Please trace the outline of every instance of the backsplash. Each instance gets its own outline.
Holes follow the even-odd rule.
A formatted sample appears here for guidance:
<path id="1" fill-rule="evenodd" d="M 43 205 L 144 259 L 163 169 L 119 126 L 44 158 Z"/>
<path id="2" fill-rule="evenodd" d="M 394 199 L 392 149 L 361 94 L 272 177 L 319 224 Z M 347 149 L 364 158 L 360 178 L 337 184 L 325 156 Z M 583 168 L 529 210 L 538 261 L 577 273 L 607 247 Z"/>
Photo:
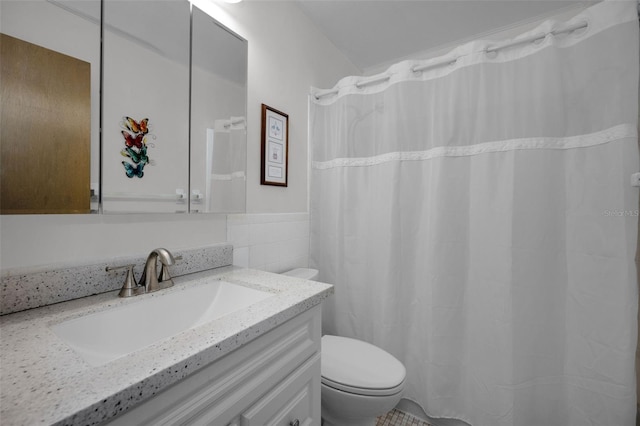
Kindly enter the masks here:
<path id="1" fill-rule="evenodd" d="M 309 213 L 284 213 L 282 214 L 241 214 L 227 215 L 227 241 L 234 246 L 233 257 L 233 265 L 277 273 L 296 268 L 308 266 L 309 240 Z"/>
<path id="2" fill-rule="evenodd" d="M 11 313 L 119 289 L 124 281 L 126 270 L 106 271 L 106 266 L 116 266 L 135 263 L 134 273 L 139 280 L 148 253 L 139 256 L 121 257 L 99 263 L 87 264 L 69 264 L 36 268 L 22 268 L 2 271 L 0 291 L 0 315 Z M 195 272 L 231 265 L 233 258 L 233 247 L 229 244 L 220 244 L 203 248 L 179 250 L 170 250 L 175 257 L 182 256 L 170 269 L 170 273 L 175 277 Z"/>
<path id="3" fill-rule="evenodd" d="M 305 213 L 285 213 L 281 214 L 234 214 L 227 217 L 227 243 L 219 244 L 204 248 L 177 250 L 167 247 L 175 257 L 182 256 L 169 270 L 174 277 L 190 273 L 231 265 L 279 273 L 291 269 L 308 266 L 309 240 L 309 215 Z M 1 271 L 0 298 L 0 315 L 21 311 L 119 289 L 123 284 L 126 270 L 106 271 L 105 267 L 133 264 L 136 278 L 140 277 L 148 252 L 139 256 L 119 257 L 95 263 L 49 265 L 40 267 L 16 268 Z"/>

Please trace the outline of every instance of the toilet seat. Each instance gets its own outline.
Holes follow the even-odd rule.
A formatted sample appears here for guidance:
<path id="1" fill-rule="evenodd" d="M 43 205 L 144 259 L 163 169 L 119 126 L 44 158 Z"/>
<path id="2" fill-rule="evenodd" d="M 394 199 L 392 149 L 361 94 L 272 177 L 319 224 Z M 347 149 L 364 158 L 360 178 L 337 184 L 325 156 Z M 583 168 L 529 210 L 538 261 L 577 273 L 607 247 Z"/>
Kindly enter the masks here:
<path id="1" fill-rule="evenodd" d="M 298 268 L 282 273 L 282 275 L 290 276 L 307 280 L 315 281 L 318 278 L 319 272 L 317 269 L 305 268 Z"/>
<path id="2" fill-rule="evenodd" d="M 358 395 L 365 396 L 389 396 L 394 395 L 402 391 L 404 387 L 404 381 L 395 387 L 393 388 L 377 389 L 354 387 L 331 381 L 331 380 L 322 377 L 320 382 L 324 385 L 340 391 L 346 392 Z"/>
<path id="3" fill-rule="evenodd" d="M 396 394 L 402 391 L 406 374 L 406 370 L 403 364 L 390 354 L 382 349 L 363 341 L 337 336 L 326 335 L 322 337 L 321 364 L 322 384 L 341 391 L 367 396 L 387 396 Z"/>

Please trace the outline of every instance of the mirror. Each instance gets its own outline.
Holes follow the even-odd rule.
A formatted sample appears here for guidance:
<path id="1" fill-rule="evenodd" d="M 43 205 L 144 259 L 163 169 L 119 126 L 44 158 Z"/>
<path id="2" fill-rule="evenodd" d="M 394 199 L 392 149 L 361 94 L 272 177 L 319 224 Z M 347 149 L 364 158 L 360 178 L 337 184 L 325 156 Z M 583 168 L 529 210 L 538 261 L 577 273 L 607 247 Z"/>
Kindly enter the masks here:
<path id="1" fill-rule="evenodd" d="M 247 42 L 222 26 L 201 10 L 193 5 L 192 13 L 191 126 L 191 212 L 233 213 L 245 211 L 246 155 L 247 46 Z"/>
<path id="2" fill-rule="evenodd" d="M 0 131 L 0 214 L 87 213 L 98 210 L 97 197 L 91 197 L 91 190 L 97 191 L 99 184 L 100 54 L 100 0 L 35 0 L 31 1 L 3 0 L 0 4 L 0 26 L 2 34 L 0 62 L 0 89 L 2 100 Z"/>
<path id="3" fill-rule="evenodd" d="M 102 157 L 102 209 L 104 213 L 159 212 L 188 212 L 188 200 L 184 195 L 188 188 L 189 170 L 189 82 L 190 4 L 186 1 L 136 1 L 104 0 L 103 19 L 104 29 L 103 42 Z"/>
<path id="4" fill-rule="evenodd" d="M 2 214 L 103 212 L 108 213 L 243 212 L 245 208 L 247 62 L 247 43 L 185 0 L 167 1 L 75 0 L 2 0 L 0 4 L 1 32 L 12 37 L 69 57 L 89 68 L 89 94 L 72 103 L 69 122 L 84 122 L 83 137 L 61 135 L 52 137 L 52 129 L 62 126 L 55 109 L 50 107 L 48 120 L 43 120 L 41 110 L 30 116 L 15 108 L 10 108 L 12 115 L 2 116 L 1 154 L 17 167 L 2 167 L 0 208 Z M 5 156 L 5 148 L 22 144 L 33 122 L 44 122 L 30 149 L 13 157 Z M 5 204 L 5 189 L 16 192 L 18 198 L 28 198 L 32 187 L 36 189 L 38 210 Z M 32 118 L 12 132 L 6 132 L 4 124 L 23 116 Z M 71 149 L 76 155 L 72 160 L 67 145 L 71 139 L 83 140 L 84 152 L 78 146 Z M 59 90 L 64 94 L 80 92 L 80 84 L 72 81 L 63 85 L 74 90 Z M 61 182 L 47 187 L 43 185 L 59 175 L 66 176 Z M 25 179 L 25 169 L 31 170 L 41 181 Z M 34 163 L 33 156 L 45 147 L 50 150 Z M 71 192 L 69 181 L 81 183 L 79 192 Z M 66 171 L 81 169 L 80 165 L 89 166 L 75 175 L 67 175 Z M 48 77 L 55 75 L 49 66 L 40 66 Z M 41 144 L 44 139 L 51 139 L 59 143 Z M 101 48 L 103 56 L 101 83 L 100 68 Z M 80 207 L 72 205 L 72 200 L 81 200 Z M 101 22 L 103 34 L 102 46 L 100 42 Z M 54 100 L 53 105 L 61 105 L 61 100 Z M 98 206 L 99 191 L 102 204 Z"/>

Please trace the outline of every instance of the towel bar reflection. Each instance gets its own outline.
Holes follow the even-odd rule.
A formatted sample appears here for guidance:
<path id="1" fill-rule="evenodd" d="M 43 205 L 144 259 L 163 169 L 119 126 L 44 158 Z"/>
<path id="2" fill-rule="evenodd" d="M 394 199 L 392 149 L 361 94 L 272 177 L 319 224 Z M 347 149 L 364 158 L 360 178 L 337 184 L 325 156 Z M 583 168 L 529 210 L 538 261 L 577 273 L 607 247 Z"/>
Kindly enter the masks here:
<path id="1" fill-rule="evenodd" d="M 103 200 L 108 201 L 128 201 L 133 200 L 156 201 L 177 201 L 186 199 L 186 192 L 178 190 L 173 194 L 153 194 L 131 193 L 121 193 L 117 192 L 111 193 L 107 193 L 103 194 Z"/>

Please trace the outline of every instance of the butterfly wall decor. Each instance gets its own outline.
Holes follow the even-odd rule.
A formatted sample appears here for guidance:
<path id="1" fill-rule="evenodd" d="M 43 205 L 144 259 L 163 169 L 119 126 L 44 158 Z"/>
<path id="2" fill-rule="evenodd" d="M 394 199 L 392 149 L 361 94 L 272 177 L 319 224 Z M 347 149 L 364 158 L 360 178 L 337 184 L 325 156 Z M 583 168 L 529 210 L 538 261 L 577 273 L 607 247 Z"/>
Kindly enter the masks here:
<path id="1" fill-rule="evenodd" d="M 122 161 L 123 166 L 124 166 L 127 177 L 132 178 L 135 176 L 141 179 L 144 175 L 143 169 L 144 167 L 144 163 L 141 163 L 136 166 L 133 165 L 125 161 Z"/>
<path id="2" fill-rule="evenodd" d="M 130 131 L 137 134 L 143 134 L 143 135 L 148 133 L 148 118 L 144 118 L 139 123 L 130 117 L 123 117 L 123 123 L 124 127 Z"/>
<path id="3" fill-rule="evenodd" d="M 125 131 L 121 132 L 125 140 L 125 145 L 128 147 L 135 147 L 139 149 L 141 149 L 142 148 L 145 137 L 146 136 L 142 134 L 132 135 Z"/>
<path id="4" fill-rule="evenodd" d="M 136 164 L 143 163 L 141 164 L 146 164 L 150 162 L 147 153 L 147 149 L 146 145 L 143 145 L 138 152 L 130 147 L 125 148 L 121 151 L 121 155 L 127 157 L 131 158 L 132 161 Z"/>
<path id="5" fill-rule="evenodd" d="M 149 133 L 150 128 L 148 117 L 138 121 L 130 117 L 126 116 L 122 118 L 121 127 L 121 134 L 124 139 L 124 143 L 125 147 L 120 151 L 121 155 L 130 159 L 133 163 L 122 161 L 125 171 L 126 176 L 129 178 L 137 177 L 141 179 L 144 175 L 143 169 L 146 164 L 152 164 L 147 153 L 148 146 L 154 146 L 147 143 L 147 137 L 150 136 L 154 139 L 156 138 Z"/>

